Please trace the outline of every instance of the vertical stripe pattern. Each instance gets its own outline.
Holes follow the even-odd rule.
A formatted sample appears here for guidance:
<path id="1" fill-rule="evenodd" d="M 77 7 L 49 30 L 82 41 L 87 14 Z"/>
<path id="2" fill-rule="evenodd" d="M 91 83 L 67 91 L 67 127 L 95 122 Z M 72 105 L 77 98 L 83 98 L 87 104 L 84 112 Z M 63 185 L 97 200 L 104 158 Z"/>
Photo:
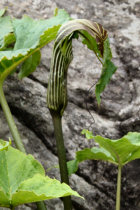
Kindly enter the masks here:
<path id="1" fill-rule="evenodd" d="M 67 104 L 67 72 L 69 65 L 72 60 L 73 57 L 72 52 L 72 39 L 70 36 L 60 42 L 56 42 L 54 46 L 53 54 L 51 64 L 50 75 L 47 92 L 47 104 L 49 109 L 52 110 L 59 112 L 62 115 L 64 111 Z"/>
<path id="2" fill-rule="evenodd" d="M 81 30 L 87 31 L 96 41 L 102 56 L 103 58 L 103 44 L 105 40 L 107 37 L 107 31 L 99 24 L 98 23 L 83 19 L 77 19 L 79 20 L 74 20 L 70 21 L 63 25 L 61 27 L 59 31 L 54 45 L 52 58 L 51 63 L 50 76 L 48 84 L 47 95 L 47 105 L 49 109 L 58 112 L 59 112 L 62 116 L 64 111 L 67 104 L 67 73 L 69 65 L 72 60 L 73 57 L 72 52 L 72 41 L 75 30 L 77 32 Z"/>

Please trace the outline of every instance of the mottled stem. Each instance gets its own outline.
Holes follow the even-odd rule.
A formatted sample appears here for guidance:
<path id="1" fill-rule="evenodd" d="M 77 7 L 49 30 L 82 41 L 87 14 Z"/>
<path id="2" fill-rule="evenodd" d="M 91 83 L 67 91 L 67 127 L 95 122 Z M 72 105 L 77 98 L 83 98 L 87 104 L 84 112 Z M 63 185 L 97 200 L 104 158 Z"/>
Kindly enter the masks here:
<path id="1" fill-rule="evenodd" d="M 52 119 L 53 119 L 54 129 L 56 141 L 57 150 L 59 161 L 60 172 L 61 178 L 61 182 L 63 182 L 69 185 L 68 171 L 67 168 L 66 153 L 65 149 L 63 136 L 62 127 L 61 115 L 55 112 L 51 111 Z M 72 208 L 71 197 L 69 196 L 63 198 L 64 210 L 72 210 Z"/>

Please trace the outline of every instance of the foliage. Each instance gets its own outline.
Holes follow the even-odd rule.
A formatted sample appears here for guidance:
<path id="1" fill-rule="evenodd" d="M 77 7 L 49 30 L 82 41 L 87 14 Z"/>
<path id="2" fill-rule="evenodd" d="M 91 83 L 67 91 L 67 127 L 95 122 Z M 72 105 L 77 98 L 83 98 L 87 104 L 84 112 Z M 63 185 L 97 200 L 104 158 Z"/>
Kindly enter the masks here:
<path id="1" fill-rule="evenodd" d="M 20 79 L 26 76 L 27 76 L 37 68 L 35 67 L 39 64 L 40 58 L 40 54 L 39 50 L 44 46 L 53 40 L 54 40 L 61 25 L 63 23 L 69 20 L 70 18 L 66 11 L 62 10 L 58 10 L 58 14 L 54 17 L 47 20 L 34 20 L 31 18 L 27 16 L 25 16 L 21 19 L 12 19 L 9 17 L 1 17 L 0 20 L 0 25 L 3 32 L 0 36 L 0 43 L 1 47 L 0 56 L 0 81 L 4 81 L 5 78 L 11 73 L 12 73 L 19 64 L 23 63 L 21 68 L 21 72 L 19 73 L 19 77 Z M 13 47 L 9 49 L 7 45 L 12 44 L 10 43 L 14 43 Z M 10 41 L 6 41 L 9 40 L 10 38 Z M 16 41 L 15 39 L 16 36 Z M 29 57 L 32 56 L 31 58 Z"/>
<path id="2" fill-rule="evenodd" d="M 77 167 L 78 170 L 78 164 L 83 161 L 88 160 L 97 160 L 108 161 L 116 165 L 120 165 L 121 167 L 133 160 L 140 158 L 140 133 L 136 132 L 129 132 L 128 134 L 117 140 L 113 140 L 99 136 L 94 136 L 89 131 L 84 129 L 81 134 L 85 134 L 87 139 L 94 139 L 99 145 L 99 147 L 86 148 L 80 151 L 76 151 L 76 157 L 75 161 L 71 162 L 70 166 L 70 168 L 68 163 L 69 170 L 69 174 L 75 173 Z M 90 133 L 90 137 L 89 134 L 89 132 Z"/>
<path id="3" fill-rule="evenodd" d="M 26 203 L 55 198 L 62 197 L 70 195 L 74 195 L 80 197 L 78 193 L 72 190 L 69 186 L 64 183 L 61 184 L 58 180 L 49 178 L 50 177 L 45 176 L 45 172 L 41 164 L 30 155 L 26 155 L 18 150 L 10 146 L 9 145 L 8 150 L 0 151 L 0 166 L 1 170 L 0 175 L 0 206 L 6 207 L 17 206 Z M 8 145 L 8 142 L 1 141 L 3 145 Z"/>
<path id="4" fill-rule="evenodd" d="M 121 138 L 117 140 L 113 140 L 97 135 L 98 136 L 93 136 L 91 132 L 87 130 L 83 129 L 82 134 L 85 134 L 88 139 L 92 139 L 92 138 L 100 145 L 95 147 L 90 148 L 86 148 L 80 151 L 76 152 L 76 159 L 68 162 L 67 164 L 69 173 L 69 175 L 76 172 L 78 168 L 78 164 L 83 161 L 88 160 L 97 160 L 108 161 L 118 166 L 117 188 L 116 197 L 116 210 L 120 210 L 121 189 L 121 170 L 123 166 L 133 160 L 138 159 L 140 158 L 140 133 L 136 132 L 129 132 L 128 134 Z"/>

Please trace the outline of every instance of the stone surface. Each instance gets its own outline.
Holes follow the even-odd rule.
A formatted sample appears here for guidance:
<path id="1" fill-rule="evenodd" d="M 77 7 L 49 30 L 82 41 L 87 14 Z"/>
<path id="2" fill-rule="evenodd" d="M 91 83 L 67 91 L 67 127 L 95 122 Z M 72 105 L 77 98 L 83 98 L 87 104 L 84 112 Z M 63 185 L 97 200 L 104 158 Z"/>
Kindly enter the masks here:
<path id="1" fill-rule="evenodd" d="M 69 68 L 68 83 L 68 98 L 69 102 L 63 118 L 63 129 L 68 161 L 73 159 L 77 150 L 93 146 L 93 142 L 85 139 L 80 133 L 83 128 L 92 130 L 94 134 L 102 135 L 111 138 L 119 138 L 129 131 L 140 131 L 140 65 L 140 4 L 139 0 L 101 0 L 95 1 L 87 0 L 63 1 L 39 0 L 1 0 L 1 7 L 8 6 L 8 13 L 16 17 L 20 17 L 24 14 L 27 14 L 34 18 L 47 18 L 52 16 L 55 7 L 64 8 L 70 13 L 73 18 L 87 18 L 101 23 L 108 30 L 112 49 L 114 63 L 119 67 L 102 95 L 102 102 L 99 110 L 95 98 L 94 87 L 89 91 L 92 85 L 95 84 L 100 74 L 100 65 L 95 56 L 84 46 L 80 42 L 74 41 L 73 48 L 74 58 Z M 28 78 L 19 81 L 16 74 L 8 78 L 4 85 L 5 94 L 28 152 L 34 155 L 44 166 L 47 174 L 51 177 L 59 178 L 59 170 L 54 168 L 48 170 L 53 166 L 58 164 L 56 152 L 54 133 L 50 114 L 46 106 L 46 96 L 49 72 L 52 44 L 42 49 L 42 59 L 40 64 L 36 71 Z M 85 201 L 73 197 L 73 205 L 75 210 L 113 210 L 115 207 L 115 196 L 117 169 L 110 164 L 94 161 L 86 161 L 80 165 L 78 172 L 70 178 L 70 183 L 72 187 L 85 197 Z M 140 161 L 137 160 L 125 167 L 123 171 L 122 184 L 122 195 L 121 210 L 136 210 L 140 209 Z M 1 110 L 0 115 L 0 138 L 8 139 L 10 135 L 9 130 Z M 59 199 L 47 201 L 48 210 L 63 210 L 62 202 Z M 27 210 L 36 209 L 35 205 L 30 205 L 17 208 Z"/>

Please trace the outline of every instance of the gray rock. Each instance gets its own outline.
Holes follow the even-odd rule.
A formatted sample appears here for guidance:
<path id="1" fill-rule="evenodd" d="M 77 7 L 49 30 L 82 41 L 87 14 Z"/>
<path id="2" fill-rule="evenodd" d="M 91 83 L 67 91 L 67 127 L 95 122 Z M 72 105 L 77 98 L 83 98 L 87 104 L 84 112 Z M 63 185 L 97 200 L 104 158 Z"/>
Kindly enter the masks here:
<path id="1" fill-rule="evenodd" d="M 97 134 L 114 139 L 121 137 L 129 131 L 140 131 L 140 87 L 139 83 L 140 75 L 140 30 L 139 26 L 140 22 L 140 5 L 139 0 L 112 0 L 101 0 L 95 1 L 87 0 L 63 1 L 53 0 L 55 1 L 31 0 L 26 1 L 18 0 L 1 0 L 1 6 L 8 6 L 8 12 L 16 17 L 20 17 L 25 13 L 35 18 L 47 18 L 51 16 L 55 7 L 64 8 L 70 13 L 73 18 L 87 18 L 101 23 L 108 31 L 112 48 L 114 63 L 119 67 L 102 95 L 102 101 L 99 109 L 97 105 L 94 92 L 95 86 L 89 91 L 90 87 L 95 84 L 101 72 L 99 63 L 94 55 L 84 46 L 80 42 L 74 41 L 73 45 L 74 57 L 69 69 L 68 82 L 68 105 L 63 117 L 63 130 L 68 161 L 75 157 L 75 152 L 86 147 L 91 147 L 95 144 L 92 140 L 88 141 L 81 135 L 81 130 L 85 128 L 92 130 L 95 135 Z M 55 145 L 54 133 L 50 113 L 46 106 L 46 96 L 49 73 L 52 45 L 50 44 L 42 50 L 42 59 L 41 63 L 35 72 L 28 78 L 19 81 L 16 74 L 8 78 L 4 85 L 5 94 L 15 119 L 28 153 L 30 153 L 43 164 L 47 175 L 59 179 L 59 171 L 55 168 L 49 169 L 53 166 L 58 164 L 57 154 Z M 80 164 L 78 172 L 70 178 L 71 187 L 79 192 L 86 199 L 84 200 L 74 197 L 72 198 L 74 209 L 87 210 L 113 210 L 115 206 L 116 183 L 117 171 L 116 167 L 106 163 L 94 161 L 87 161 Z M 122 184 L 122 210 L 138 210 L 140 207 L 139 194 L 140 196 L 140 175 L 139 159 L 126 166 L 123 171 Z M 11 135 L 2 112 L 0 112 L 0 138 L 8 139 Z M 46 201 L 48 210 L 55 210 L 63 209 L 62 201 L 58 199 Z M 19 209 L 36 209 L 35 205 L 30 205 L 17 208 Z"/>

